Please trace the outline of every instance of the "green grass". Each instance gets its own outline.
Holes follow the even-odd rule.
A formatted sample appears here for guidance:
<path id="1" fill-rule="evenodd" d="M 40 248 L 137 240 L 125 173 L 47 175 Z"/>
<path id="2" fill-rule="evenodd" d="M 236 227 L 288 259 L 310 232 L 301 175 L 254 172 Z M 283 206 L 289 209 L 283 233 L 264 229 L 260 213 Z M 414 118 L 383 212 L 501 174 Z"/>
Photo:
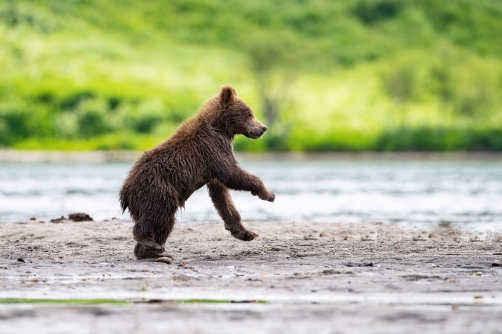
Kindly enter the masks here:
<path id="1" fill-rule="evenodd" d="M 131 304 L 133 303 L 125 300 L 99 299 L 39 299 L 17 298 L 0 298 L 0 304 L 50 304 L 73 305 L 99 305 L 103 304 L 120 305 L 124 305 Z"/>
<path id="2" fill-rule="evenodd" d="M 133 302 L 125 300 L 103 299 L 40 299 L 18 298 L 0 298 L 0 304 L 48 304 L 71 305 L 132 305 Z M 244 301 L 223 300 L 213 299 L 178 299 L 169 301 L 182 304 L 216 304 L 247 303 L 253 303 L 264 304 L 268 302 L 262 300 Z"/>
<path id="3" fill-rule="evenodd" d="M 498 137 L 502 128 L 502 31 L 502 2 L 495 0 L 354 0 L 236 1 L 229 3 L 222 0 L 125 1 L 99 0 L 8 0 L 0 3 L 0 146 L 25 149 L 90 150 L 125 149 L 148 149 L 171 134 L 182 120 L 189 117 L 224 84 L 232 84 L 270 130 L 258 141 L 239 137 L 235 144 L 237 150 L 258 152 L 271 151 L 301 151 L 502 150 Z"/>

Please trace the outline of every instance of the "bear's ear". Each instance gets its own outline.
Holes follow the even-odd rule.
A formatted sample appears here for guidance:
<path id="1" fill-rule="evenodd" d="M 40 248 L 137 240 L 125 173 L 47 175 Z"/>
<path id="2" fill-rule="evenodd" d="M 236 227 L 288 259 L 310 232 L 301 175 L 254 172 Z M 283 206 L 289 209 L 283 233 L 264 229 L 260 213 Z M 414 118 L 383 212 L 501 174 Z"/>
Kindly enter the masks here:
<path id="1" fill-rule="evenodd" d="M 221 102 L 222 100 L 223 104 L 230 104 L 234 99 L 236 95 L 235 89 L 230 86 L 223 86 L 221 91 L 220 94 Z"/>

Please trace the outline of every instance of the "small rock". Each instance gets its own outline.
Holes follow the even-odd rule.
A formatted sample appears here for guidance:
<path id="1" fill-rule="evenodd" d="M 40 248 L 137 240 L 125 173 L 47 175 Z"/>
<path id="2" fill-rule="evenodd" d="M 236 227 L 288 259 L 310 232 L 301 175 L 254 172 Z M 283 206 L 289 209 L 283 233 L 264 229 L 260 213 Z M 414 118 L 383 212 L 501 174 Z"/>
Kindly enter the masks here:
<path id="1" fill-rule="evenodd" d="M 168 264 L 172 264 L 173 263 L 173 259 L 169 257 L 160 257 L 156 259 L 156 262 L 160 262 Z"/>
<path id="2" fill-rule="evenodd" d="M 178 266 L 181 267 L 185 267 L 186 265 L 186 263 L 182 261 L 183 262 L 180 262 Z"/>
<path id="3" fill-rule="evenodd" d="M 152 304 L 162 303 L 165 301 L 158 299 L 152 299 L 150 300 L 149 300 L 145 303 Z"/>
<path id="4" fill-rule="evenodd" d="M 481 295 L 476 295 L 475 294 L 474 299 L 481 299 L 484 297 Z"/>
<path id="5" fill-rule="evenodd" d="M 69 219 L 75 222 L 92 221 L 94 219 L 87 214 L 85 213 L 73 213 L 68 215 Z"/>
<path id="6" fill-rule="evenodd" d="M 51 219 L 50 222 L 53 223 L 63 223 L 65 219 L 64 215 L 63 217 L 62 215 L 61 218 Z"/>
<path id="7" fill-rule="evenodd" d="M 492 265 L 492 267 L 502 267 L 502 262 L 493 262 Z"/>
<path id="8" fill-rule="evenodd" d="M 20 262 L 25 263 L 26 261 L 22 258 L 18 258 L 17 261 Z"/>
<path id="9" fill-rule="evenodd" d="M 341 272 L 333 269 L 326 269 L 322 271 L 322 274 L 327 275 L 341 274 Z"/>
<path id="10" fill-rule="evenodd" d="M 345 264 L 348 267 L 372 267 L 375 265 L 371 262 L 349 262 Z"/>
<path id="11" fill-rule="evenodd" d="M 31 218 L 29 219 L 33 221 L 37 219 L 35 217 L 31 217 L 33 218 Z"/>

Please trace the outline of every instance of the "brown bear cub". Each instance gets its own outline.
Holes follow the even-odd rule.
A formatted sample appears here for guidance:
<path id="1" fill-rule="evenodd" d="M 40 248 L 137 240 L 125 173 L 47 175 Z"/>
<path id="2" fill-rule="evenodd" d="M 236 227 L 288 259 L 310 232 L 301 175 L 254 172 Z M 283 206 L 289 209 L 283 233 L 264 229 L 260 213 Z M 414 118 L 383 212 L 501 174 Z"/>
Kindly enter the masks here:
<path id="1" fill-rule="evenodd" d="M 164 250 L 164 245 L 175 223 L 175 213 L 196 190 L 206 185 L 215 208 L 224 222 L 224 227 L 236 238 L 247 242 L 259 236 L 243 226 L 240 215 L 234 205 L 229 190 L 249 191 L 263 200 L 273 202 L 276 196 L 266 188 L 260 178 L 243 170 L 234 158 L 232 143 L 235 136 L 241 134 L 254 139 L 261 137 L 267 128 L 255 118 L 250 107 L 237 97 L 234 88 L 225 85 L 218 95 L 207 102 L 195 117 L 183 123 L 171 137 L 151 150 L 145 152 L 134 165 L 124 183 L 120 192 L 120 202 L 123 210 L 128 209 L 134 221 L 133 235 L 137 243 L 133 252 L 137 259 L 161 257 Z"/>

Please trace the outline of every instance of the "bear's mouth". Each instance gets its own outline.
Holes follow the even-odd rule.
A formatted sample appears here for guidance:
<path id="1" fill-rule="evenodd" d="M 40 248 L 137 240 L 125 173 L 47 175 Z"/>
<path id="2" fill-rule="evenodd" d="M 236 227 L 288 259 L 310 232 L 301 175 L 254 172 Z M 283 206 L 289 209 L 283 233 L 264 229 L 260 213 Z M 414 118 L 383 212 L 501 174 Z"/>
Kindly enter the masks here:
<path id="1" fill-rule="evenodd" d="M 252 139 L 257 139 L 261 137 L 263 135 L 264 131 L 257 132 L 259 131 L 254 132 L 250 131 L 247 136 L 248 137 Z"/>

